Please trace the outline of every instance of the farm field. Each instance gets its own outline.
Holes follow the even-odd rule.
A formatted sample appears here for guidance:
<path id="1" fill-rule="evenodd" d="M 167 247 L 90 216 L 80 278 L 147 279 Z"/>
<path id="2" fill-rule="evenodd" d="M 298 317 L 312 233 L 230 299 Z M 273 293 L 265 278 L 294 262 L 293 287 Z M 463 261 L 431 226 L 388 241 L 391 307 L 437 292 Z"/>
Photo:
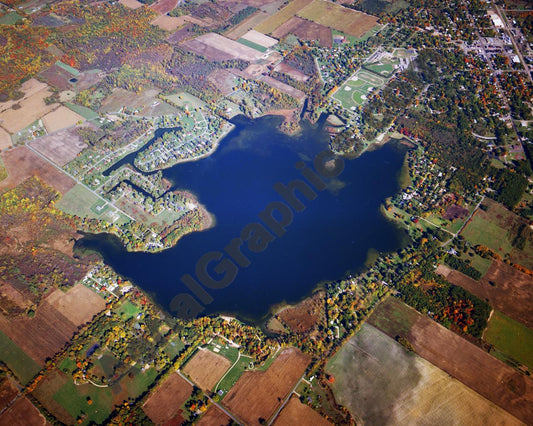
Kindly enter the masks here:
<path id="1" fill-rule="evenodd" d="M 272 36 L 276 38 L 281 39 L 287 35 L 292 34 L 303 40 L 317 40 L 321 46 L 331 48 L 332 46 L 332 32 L 329 27 L 307 20 L 294 16 L 281 25 L 272 32 Z"/>
<path id="2" fill-rule="evenodd" d="M 275 420 L 273 424 L 275 426 L 291 426 L 297 424 L 320 426 L 332 425 L 328 421 L 310 407 L 300 402 L 296 396 L 293 396 L 289 401 Z"/>
<path id="3" fill-rule="evenodd" d="M 121 88 L 115 88 L 112 92 L 102 103 L 99 112 L 106 113 L 118 112 L 124 108 L 138 110 L 141 116 L 155 117 L 165 115 L 172 115 L 177 114 L 177 110 L 173 107 L 158 99 L 159 89 L 148 89 L 143 91 L 138 94 Z"/>
<path id="4" fill-rule="evenodd" d="M 200 99 L 186 92 L 179 92 L 179 93 L 168 95 L 164 95 L 163 98 L 171 102 L 181 108 L 190 110 L 191 111 L 197 108 L 206 106 L 206 103 Z"/>
<path id="5" fill-rule="evenodd" d="M 89 108 L 79 105 L 66 102 L 65 105 L 67 107 L 71 110 L 83 117 L 87 120 L 93 120 L 99 117 L 99 115 L 94 111 Z"/>
<path id="6" fill-rule="evenodd" d="M 21 397 L 16 400 L 17 401 L 5 411 L 0 414 L 0 425 L 18 426 L 39 425 L 49 426 L 50 424 L 34 405 L 25 397 Z"/>
<path id="7" fill-rule="evenodd" d="M 40 73 L 39 76 L 52 86 L 62 91 L 67 90 L 70 86 L 69 80 L 75 76 L 64 68 L 60 67 L 57 63 L 50 67 Z"/>
<path id="8" fill-rule="evenodd" d="M 0 360 L 3 362 L 12 370 L 23 385 L 27 383 L 40 371 L 41 367 L 7 336 L 0 330 Z"/>
<path id="9" fill-rule="evenodd" d="M 187 50 L 198 55 L 202 56 L 211 61 L 219 61 L 239 59 L 250 62 L 260 59 L 263 53 L 230 39 L 215 33 L 208 33 L 184 42 L 181 46 Z"/>
<path id="10" fill-rule="evenodd" d="M 156 424 L 162 424 L 171 421 L 179 425 L 184 419 L 180 414 L 181 410 L 181 406 L 185 403 L 193 391 L 193 387 L 176 373 L 172 373 L 159 387 L 152 392 L 142 407 L 147 416 Z"/>
<path id="11" fill-rule="evenodd" d="M 71 161 L 75 159 L 77 155 L 87 147 L 87 144 L 85 144 L 77 133 L 76 128 L 57 131 L 53 134 L 49 134 L 29 143 L 30 146 L 49 159 L 58 165 L 62 167 Z M 69 111 L 66 107 L 65 110 Z"/>
<path id="12" fill-rule="evenodd" d="M 248 425 L 260 424 L 260 419 L 268 420 L 272 416 L 283 400 L 304 373 L 309 361 L 309 357 L 295 348 L 289 348 L 282 351 L 266 372 L 257 371 L 244 373 L 224 399 L 224 405 L 243 422 Z"/>
<path id="13" fill-rule="evenodd" d="M 368 94 L 377 89 L 384 87 L 386 83 L 386 79 L 363 69 L 360 69 L 340 86 L 338 90 L 332 95 L 332 98 L 340 102 L 343 108 L 354 111 L 355 110 L 366 102 Z"/>
<path id="14" fill-rule="evenodd" d="M 150 8 L 159 14 L 163 15 L 169 12 L 177 6 L 178 0 L 158 0 L 158 1 L 151 5 Z"/>
<path id="15" fill-rule="evenodd" d="M 183 16 L 177 17 L 173 17 L 166 15 L 162 15 L 158 17 L 153 21 L 152 20 L 152 25 L 155 25 L 162 29 L 166 31 L 173 31 L 180 27 L 187 20 Z"/>
<path id="16" fill-rule="evenodd" d="M 483 337 L 485 341 L 493 345 L 498 350 L 511 357 L 524 365 L 531 371 L 533 371 L 533 330 L 517 322 L 498 311 L 494 311 L 491 317 Z"/>
<path id="17" fill-rule="evenodd" d="M 326 367 L 326 371 L 334 375 L 335 381 L 332 385 L 337 401 L 348 408 L 357 420 L 367 425 L 381 425 L 404 424 L 414 425 L 429 424 L 449 425 L 460 424 L 472 424 L 472 418 L 478 424 L 488 423 L 493 424 L 519 425 L 519 421 L 472 390 L 416 354 L 409 352 L 398 343 L 369 324 L 364 324 L 360 331 L 344 345 Z M 357 374 L 350 373 L 357 370 Z"/>
<path id="18" fill-rule="evenodd" d="M 503 262 L 495 260 L 479 282 L 457 271 L 451 269 L 443 265 L 439 266 L 439 272 L 450 282 L 464 288 L 483 300 L 488 300 L 491 305 L 496 309 L 531 328 L 533 328 L 533 277 L 521 272 L 515 268 Z"/>
<path id="19" fill-rule="evenodd" d="M 52 165 L 27 148 L 20 146 L 2 153 L 2 160 L 8 175 L 9 176 L 0 183 L 0 190 L 13 188 L 31 176 L 37 176 L 44 182 L 63 194 L 70 190 L 76 182 Z"/>
<path id="20" fill-rule="evenodd" d="M 401 336 L 409 341 L 417 354 L 517 418 L 527 424 L 533 422 L 533 380 L 493 357 L 483 350 L 404 304 L 396 299 L 388 298 L 378 306 L 369 319 L 369 323 L 391 337 Z"/>
<path id="21" fill-rule="evenodd" d="M 73 111 L 61 105 L 60 107 L 42 117 L 42 120 L 46 129 L 48 133 L 52 133 L 65 128 L 80 124 L 86 120 L 84 118 Z"/>
<path id="22" fill-rule="evenodd" d="M 211 391 L 221 378 L 231 366 L 232 364 L 228 359 L 209 350 L 199 348 L 195 355 L 189 360 L 183 369 L 183 372 L 204 391 Z"/>
<path id="23" fill-rule="evenodd" d="M 0 151 L 1 151 L 8 148 L 12 146 L 12 142 L 9 133 L 2 128 L 0 126 Z"/>
<path id="24" fill-rule="evenodd" d="M 0 378 L 0 412 L 10 403 L 13 401 L 13 400 L 19 393 L 18 389 L 14 385 L 12 381 L 7 377 L 4 376 L 3 378 Z"/>
<path id="25" fill-rule="evenodd" d="M 80 325 L 86 322 L 99 312 L 105 308 L 105 301 L 95 293 L 79 284 L 64 294 L 61 290 L 56 290 L 42 302 L 37 309 L 33 318 L 20 318 L 8 319 L 0 315 L 0 329 L 38 364 L 42 365 L 63 347 Z"/>
<path id="26" fill-rule="evenodd" d="M 136 0 L 119 0 L 119 3 L 130 9 L 135 9 L 139 8 L 143 6 L 143 3 L 140 2 Z"/>
<path id="27" fill-rule="evenodd" d="M 32 394 L 42 405 L 60 421 L 65 424 L 74 424 L 75 420 L 53 397 L 69 380 L 69 377 L 57 369 L 54 369 L 41 380 Z"/>
<path id="28" fill-rule="evenodd" d="M 231 424 L 232 420 L 221 410 L 215 405 L 211 405 L 205 413 L 196 424 L 198 426 L 216 426 L 227 425 Z"/>
<path id="29" fill-rule="evenodd" d="M 313 2 L 297 12 L 298 16 L 342 32 L 348 35 L 356 37 L 361 37 L 367 32 L 377 25 L 378 19 L 373 16 L 329 2 L 322 0 L 314 0 Z"/>
<path id="30" fill-rule="evenodd" d="M 268 13 L 262 10 L 259 10 L 232 28 L 227 32 L 223 35 L 233 40 L 236 40 L 240 38 L 249 31 L 254 28 L 258 26 L 270 16 Z"/>
<path id="31" fill-rule="evenodd" d="M 260 32 L 264 34 L 269 34 L 271 33 L 298 13 L 302 9 L 311 3 L 314 0 L 295 0 L 286 6 L 278 12 L 265 20 L 254 28 L 255 30 Z"/>
<path id="32" fill-rule="evenodd" d="M 486 197 L 482 204 L 486 210 L 478 209 L 465 228 L 462 230 L 461 235 L 474 244 L 481 244 L 488 247 L 502 257 L 508 254 L 511 261 L 527 268 L 533 270 L 533 243 L 530 237 L 526 238 L 525 246 L 523 250 L 513 247 L 512 242 L 517 236 L 511 233 L 511 228 L 517 228 L 521 226 L 528 226 L 527 221 L 507 209 L 501 204 Z"/>
<path id="33" fill-rule="evenodd" d="M 43 99 L 51 95 L 51 93 L 47 84 L 43 89 L 32 95 L 24 98 L 18 102 L 21 108 L 13 109 L 5 109 L 0 106 L 3 111 L 0 114 L 0 120 L 3 124 L 3 126 L 8 132 L 13 133 L 20 131 L 39 119 L 44 115 L 52 111 L 58 107 L 58 104 L 52 104 L 46 105 Z"/>

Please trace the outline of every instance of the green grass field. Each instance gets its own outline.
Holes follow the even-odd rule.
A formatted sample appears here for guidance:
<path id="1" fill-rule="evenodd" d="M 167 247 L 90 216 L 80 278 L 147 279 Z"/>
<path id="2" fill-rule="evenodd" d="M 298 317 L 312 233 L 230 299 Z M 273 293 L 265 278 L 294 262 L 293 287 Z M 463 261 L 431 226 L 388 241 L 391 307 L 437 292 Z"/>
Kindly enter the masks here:
<path id="1" fill-rule="evenodd" d="M 463 230 L 461 234 L 463 236 L 472 243 L 485 245 L 501 255 L 508 253 L 512 250 L 512 247 L 506 236 L 507 231 L 496 224 L 483 218 L 479 217 L 479 215 L 475 215 L 472 220 Z"/>
<path id="2" fill-rule="evenodd" d="M 170 359 L 172 359 L 176 357 L 185 347 L 185 345 L 179 337 L 170 340 L 164 348 L 164 351 Z"/>
<path id="3" fill-rule="evenodd" d="M 8 12 L 8 13 L 0 17 L 0 25 L 12 25 L 22 20 L 21 16 L 15 12 Z"/>
<path id="4" fill-rule="evenodd" d="M 79 105 L 67 102 L 66 101 L 65 106 L 68 108 L 88 120 L 93 120 L 98 118 L 99 117 L 98 113 L 97 113 L 91 109 L 84 106 Z"/>
<path id="5" fill-rule="evenodd" d="M 363 70 L 359 70 L 342 84 L 339 88 L 332 96 L 332 98 L 340 102 L 343 108 L 347 109 L 354 110 L 363 105 L 366 101 L 367 96 L 375 90 L 385 86 L 385 79 L 372 74 L 370 72 Z"/>
<path id="6" fill-rule="evenodd" d="M 112 411 L 112 393 L 110 388 L 99 388 L 89 384 L 85 384 L 77 387 L 72 380 L 69 380 L 58 392 L 54 394 L 53 399 L 67 411 L 72 416 L 76 419 L 84 414 L 86 415 L 82 424 L 89 424 L 94 423 L 99 424 L 103 424 Z M 89 403 L 88 397 L 93 402 Z"/>
<path id="7" fill-rule="evenodd" d="M 237 363 L 229 370 L 218 384 L 214 390 L 223 390 L 225 395 L 233 386 L 245 371 L 248 369 L 250 362 L 253 362 L 253 358 L 246 356 L 242 356 Z"/>
<path id="8" fill-rule="evenodd" d="M 494 311 L 484 335 L 484 340 L 493 345 L 496 349 L 513 358 L 517 361 L 528 367 L 529 371 L 533 371 L 533 331 L 525 326 L 510 318 L 498 311 Z"/>
<path id="9" fill-rule="evenodd" d="M 78 184 L 72 188 L 72 189 L 62 196 L 62 198 L 56 203 L 56 207 L 68 214 L 73 214 L 82 217 L 97 218 L 101 219 L 103 211 L 100 213 L 95 213 L 97 212 L 96 208 L 92 208 L 93 206 L 102 205 L 103 201 L 83 186 Z"/>
<path id="10" fill-rule="evenodd" d="M 248 40 L 241 38 L 237 40 L 240 43 L 246 46 L 254 49 L 262 53 L 266 52 L 267 50 L 268 49 L 258 44 Z"/>
<path id="11" fill-rule="evenodd" d="M 42 368 L 8 337 L 4 333 L 0 331 L 0 360 L 6 364 L 10 368 L 20 381 L 24 385 L 28 383 Z"/>
<path id="12" fill-rule="evenodd" d="M 169 101 L 174 104 L 182 108 L 188 107 L 191 111 L 198 107 L 203 107 L 207 104 L 200 99 L 186 92 L 181 92 L 175 94 L 163 96 L 164 99 Z"/>
<path id="13" fill-rule="evenodd" d="M 131 379 L 127 377 L 121 380 L 121 385 L 126 386 L 128 393 L 129 397 L 136 398 L 146 391 L 149 387 L 155 380 L 157 376 L 157 372 L 155 368 L 150 368 L 144 372 L 139 369 L 135 368 L 133 371 L 134 377 Z"/>
<path id="14" fill-rule="evenodd" d="M 413 309 L 398 299 L 393 297 L 389 297 L 379 304 L 369 318 L 368 322 L 376 327 L 388 335 L 401 335 L 406 336 L 417 319 L 419 314 Z"/>
<path id="15" fill-rule="evenodd" d="M 117 315 L 118 315 L 125 321 L 126 321 L 137 316 L 141 311 L 139 308 L 129 301 L 127 300 L 119 306 L 116 310 Z"/>

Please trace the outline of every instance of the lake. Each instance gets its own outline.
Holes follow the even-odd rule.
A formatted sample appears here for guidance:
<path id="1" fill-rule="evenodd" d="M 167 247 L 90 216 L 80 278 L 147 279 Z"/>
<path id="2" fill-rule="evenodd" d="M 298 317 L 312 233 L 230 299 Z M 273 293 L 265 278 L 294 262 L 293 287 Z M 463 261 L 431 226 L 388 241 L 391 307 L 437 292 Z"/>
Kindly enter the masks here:
<path id="1" fill-rule="evenodd" d="M 216 152 L 202 160 L 179 164 L 164 171 L 164 176 L 172 182 L 174 189 L 185 189 L 194 193 L 216 220 L 214 228 L 184 236 L 174 248 L 158 253 L 128 253 L 115 237 L 107 235 L 86 235 L 76 247 L 98 251 L 109 265 L 147 292 L 165 309 L 183 308 L 185 301 L 206 314 L 227 313 L 257 324 L 275 304 L 297 302 L 311 293 L 320 282 L 339 279 L 362 269 L 370 249 L 382 252 L 396 250 L 407 242 L 406 233 L 384 218 L 379 207 L 385 199 L 399 191 L 398 179 L 407 148 L 399 143 L 389 143 L 354 160 L 343 159 L 344 168 L 337 177 L 325 177 L 314 169 L 312 161 L 328 147 L 328 135 L 318 126 L 305 125 L 299 136 L 289 137 L 276 130 L 280 117 L 266 117 L 254 121 L 238 117 L 233 121 L 236 127 L 221 143 Z M 294 191 L 301 204 L 302 212 L 287 208 L 288 202 L 273 188 L 276 183 L 287 185 L 297 179 L 308 187 L 316 198 Z M 196 272 L 196 264 L 207 256 L 211 260 L 203 270 L 216 282 L 226 277 L 225 288 L 216 288 L 217 284 L 202 285 Z M 235 239 L 240 237 L 242 229 L 255 245 L 243 243 L 239 252 L 224 250 Z M 328 187 L 323 190 L 309 179 L 303 178 L 301 169 L 305 164 L 308 175 L 312 171 Z M 267 209 L 273 221 L 283 222 L 277 231 L 259 219 L 259 214 Z M 184 274 L 190 275 L 189 288 L 181 279 Z M 273 211 L 270 207 L 284 205 L 287 210 Z M 300 170 L 294 165 L 299 162 Z"/>

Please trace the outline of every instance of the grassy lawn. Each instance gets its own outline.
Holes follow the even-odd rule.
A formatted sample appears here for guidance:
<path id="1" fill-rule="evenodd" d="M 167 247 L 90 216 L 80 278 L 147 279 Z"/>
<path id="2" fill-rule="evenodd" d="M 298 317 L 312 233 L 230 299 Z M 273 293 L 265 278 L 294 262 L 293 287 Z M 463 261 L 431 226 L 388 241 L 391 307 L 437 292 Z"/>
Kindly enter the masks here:
<path id="1" fill-rule="evenodd" d="M 17 345 L 2 332 L 0 330 L 0 359 L 10 368 L 20 381 L 24 385 L 28 383 L 42 368 Z"/>
<path id="2" fill-rule="evenodd" d="M 93 120 L 98 118 L 99 117 L 98 113 L 89 108 L 75 104 L 66 102 L 65 105 L 66 107 L 75 112 L 83 117 L 88 120 Z"/>
<path id="3" fill-rule="evenodd" d="M 172 359 L 178 355 L 185 347 L 185 345 L 179 337 L 170 340 L 167 344 L 163 350 L 167 355 L 170 359 Z"/>
<path id="4" fill-rule="evenodd" d="M 103 205 L 104 202 L 82 185 L 77 184 L 70 190 L 56 203 L 56 207 L 68 214 L 74 214 L 82 217 L 95 218 L 99 219 L 104 211 L 103 208 L 98 214 L 96 209 L 91 207 L 98 205 Z"/>
<path id="5" fill-rule="evenodd" d="M 134 375 L 132 378 L 127 377 L 121 380 L 121 385 L 125 385 L 128 391 L 128 395 L 133 398 L 135 398 L 144 393 L 155 380 L 158 374 L 155 368 L 150 368 L 142 373 L 140 369 L 135 368 L 132 371 Z"/>
<path id="6" fill-rule="evenodd" d="M 227 372 L 216 388 L 216 390 L 223 390 L 225 394 L 230 390 L 241 376 L 249 367 L 249 363 L 253 361 L 253 359 L 246 356 L 242 356 L 237 363 Z"/>
<path id="7" fill-rule="evenodd" d="M 70 379 L 52 398 L 59 404 L 71 415 L 76 419 L 84 414 L 86 415 L 82 424 L 89 424 L 94 423 L 99 424 L 103 424 L 112 411 L 112 391 L 108 388 L 99 388 L 89 384 L 77 386 Z M 90 398 L 91 404 L 88 398 Z"/>
<path id="8" fill-rule="evenodd" d="M 168 95 L 163 96 L 164 99 L 168 100 L 172 103 L 179 106 L 179 107 L 184 108 L 187 106 L 189 110 L 193 110 L 198 107 L 203 107 L 207 104 L 200 99 L 186 92 L 181 92 L 176 94 Z"/>
<path id="9" fill-rule="evenodd" d="M 126 321 L 137 316 L 141 311 L 139 308 L 129 301 L 127 300 L 119 306 L 116 311 L 117 315 L 118 315 L 125 321 Z"/>
<path id="10" fill-rule="evenodd" d="M 492 259 L 487 259 L 480 256 L 471 251 L 472 256 L 469 254 L 461 254 L 461 259 L 468 262 L 469 261 L 471 266 L 480 272 L 483 277 L 488 270 L 492 263 Z"/>
<path id="11" fill-rule="evenodd" d="M 60 364 L 58 368 L 62 371 L 68 374 L 72 374 L 73 371 L 76 370 L 76 361 L 70 357 L 66 357 Z"/>
<path id="12" fill-rule="evenodd" d="M 393 297 L 389 297 L 378 305 L 370 317 L 368 322 L 390 336 L 403 335 L 407 335 L 416 320 L 418 316 L 418 313 L 400 300 Z"/>
<path id="13" fill-rule="evenodd" d="M 525 326 L 510 318 L 498 311 L 494 311 L 484 335 L 484 340 L 494 345 L 496 349 L 511 357 L 528 367 L 529 371 L 533 370 L 533 331 Z"/>
<path id="14" fill-rule="evenodd" d="M 15 12 L 10 12 L 0 17 L 0 25 L 12 25 L 16 23 L 21 20 L 22 20 L 22 17 Z"/>
<path id="15" fill-rule="evenodd" d="M 506 237 L 507 231 L 495 224 L 476 215 L 475 215 L 470 223 L 463 229 L 462 234 L 466 239 L 475 244 L 480 244 L 485 245 L 501 255 L 508 253 L 512 250 L 511 244 L 509 242 Z"/>

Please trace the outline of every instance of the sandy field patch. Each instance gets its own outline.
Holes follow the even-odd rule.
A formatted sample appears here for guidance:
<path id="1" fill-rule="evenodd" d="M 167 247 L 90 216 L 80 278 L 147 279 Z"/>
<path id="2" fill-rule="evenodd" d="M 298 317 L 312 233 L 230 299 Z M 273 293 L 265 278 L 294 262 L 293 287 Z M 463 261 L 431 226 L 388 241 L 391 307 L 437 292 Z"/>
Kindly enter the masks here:
<path id="1" fill-rule="evenodd" d="M 1 153 L 2 158 L 8 177 L 0 182 L 0 191 L 12 188 L 24 181 L 27 177 L 37 176 L 47 184 L 63 194 L 75 186 L 76 182 L 51 164 L 36 154 L 26 147 L 20 146 Z"/>
<path id="2" fill-rule="evenodd" d="M 216 354 L 209 350 L 205 349 L 199 349 L 190 361 L 189 360 L 183 369 L 184 373 L 189 376 L 191 380 L 197 384 L 201 389 L 209 391 L 213 389 L 214 387 L 226 372 L 230 368 L 232 364 L 229 360 L 221 355 Z"/>
<path id="3" fill-rule="evenodd" d="M 81 284 L 78 284 L 65 293 L 59 290 L 55 291 L 46 298 L 46 301 L 53 307 L 59 311 L 70 321 L 77 327 L 88 322 L 98 313 L 105 309 L 106 305 L 105 300 L 93 291 Z"/>
<path id="4" fill-rule="evenodd" d="M 34 94 L 18 102 L 21 108 L 17 109 L 9 109 L 5 110 L 0 113 L 0 123 L 9 133 L 15 133 L 23 129 L 40 118 L 44 115 L 58 107 L 58 104 L 54 104 L 46 105 L 43 99 L 51 95 L 47 85 L 46 87 Z"/>
<path id="5" fill-rule="evenodd" d="M 308 76 L 302 72 L 290 66 L 283 62 L 281 62 L 273 69 L 276 71 L 285 74 L 289 75 L 292 78 L 298 81 L 306 81 L 310 78 Z"/>
<path id="6" fill-rule="evenodd" d="M 327 426 L 332 424 L 315 411 L 310 407 L 301 403 L 299 399 L 293 395 L 274 422 L 274 426 L 294 426 L 295 424 L 319 426 Z"/>
<path id="7" fill-rule="evenodd" d="M 141 7 L 144 6 L 143 3 L 139 2 L 136 0 L 119 0 L 119 3 L 123 5 L 128 8 L 132 9 L 136 9 Z"/>
<path id="8" fill-rule="evenodd" d="M 259 32 L 254 30 L 250 30 L 245 34 L 240 38 L 242 38 L 256 44 L 266 48 L 274 47 L 279 41 L 271 37 L 265 35 Z"/>
<path id="9" fill-rule="evenodd" d="M 64 106 L 60 106 L 60 107 L 42 117 L 43 124 L 44 124 L 48 133 L 52 133 L 59 130 L 79 124 L 85 121 L 85 118 L 74 112 Z"/>
<path id="10" fill-rule="evenodd" d="M 148 398 L 142 407 L 147 416 L 156 424 L 163 424 L 171 421 L 173 422 L 168 424 L 181 424 L 184 420 L 181 414 L 180 406 L 188 399 L 194 388 L 177 373 L 172 373 Z"/>
<path id="11" fill-rule="evenodd" d="M 0 413 L 18 394 L 18 390 L 14 386 L 10 379 L 6 377 L 2 378 L 4 379 L 0 379 Z"/>
<path id="12" fill-rule="evenodd" d="M 185 23 L 188 22 L 182 17 L 173 17 L 166 15 L 161 15 L 153 21 L 151 23 L 156 26 L 166 31 L 174 31 Z"/>
<path id="13" fill-rule="evenodd" d="M 182 44 L 184 48 L 192 52 L 205 57 L 209 60 L 215 61 L 219 61 L 235 59 L 239 59 L 250 62 L 260 59 L 263 54 L 256 50 L 230 39 L 215 33 L 208 33 L 200 36 L 192 40 L 187 41 Z"/>
<path id="14" fill-rule="evenodd" d="M 1 151 L 8 148 L 12 146 L 12 143 L 11 138 L 8 132 L 7 132 L 2 128 L 0 128 L 0 151 Z"/>
<path id="15" fill-rule="evenodd" d="M 231 424 L 232 420 L 221 410 L 215 405 L 211 405 L 204 415 L 200 419 L 197 424 L 197 426 L 216 426 L 227 425 Z"/>
<path id="16" fill-rule="evenodd" d="M 310 361 L 307 355 L 295 348 L 288 348 L 282 351 L 266 372 L 257 371 L 251 372 L 247 371 L 242 375 L 224 399 L 223 404 L 246 425 L 260 425 L 260 419 L 268 420 L 286 397 L 304 373 L 306 368 Z"/>
<path id="17" fill-rule="evenodd" d="M 151 9 L 157 13 L 163 15 L 169 12 L 175 8 L 178 2 L 178 0 L 160 0 L 150 6 Z"/>
<path id="18" fill-rule="evenodd" d="M 48 87 L 46 83 L 41 82 L 33 78 L 21 84 L 20 91 L 24 93 L 23 99 L 15 100 L 10 100 L 6 102 L 0 103 L 0 112 L 4 111 L 11 108 L 13 104 L 15 104 L 31 96 Z"/>

